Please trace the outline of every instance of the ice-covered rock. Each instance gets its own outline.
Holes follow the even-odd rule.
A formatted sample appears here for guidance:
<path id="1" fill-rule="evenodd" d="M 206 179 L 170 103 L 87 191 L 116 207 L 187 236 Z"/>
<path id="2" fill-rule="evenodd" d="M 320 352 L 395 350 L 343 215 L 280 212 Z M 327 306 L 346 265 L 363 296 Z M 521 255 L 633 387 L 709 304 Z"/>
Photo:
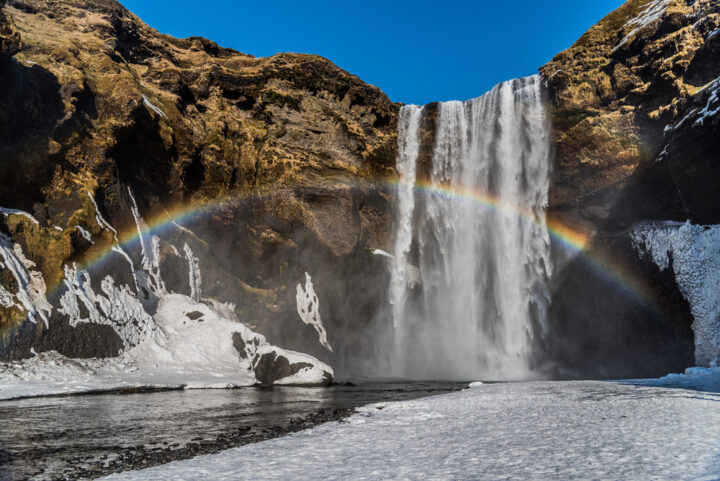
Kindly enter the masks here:
<path id="1" fill-rule="evenodd" d="M 26 258 L 20 245 L 14 243 L 4 234 L 0 232 L 0 270 L 8 270 L 14 279 L 16 286 L 16 292 L 12 292 L 0 285 L 0 305 L 6 308 L 15 307 L 21 311 L 24 311 L 31 322 L 37 322 L 37 318 L 41 319 L 47 328 L 52 308 L 46 297 L 46 286 L 42 274 L 35 270 L 35 263 Z"/>
<path id="2" fill-rule="evenodd" d="M 327 349 L 332 352 L 333 350 L 327 339 L 327 334 L 322 322 L 319 311 L 319 300 L 315 292 L 310 275 L 305 273 L 306 280 L 304 288 L 300 283 L 296 287 L 296 300 L 297 310 L 302 322 L 314 328 L 318 334 L 319 342 Z"/>
<path id="3" fill-rule="evenodd" d="M 709 366 L 714 362 L 720 361 L 720 297 L 717 292 L 720 282 L 720 225 L 710 226 L 693 225 L 689 222 L 683 223 L 671 222 L 638 224 L 630 234 L 635 247 L 641 255 L 650 254 L 654 262 L 661 270 L 672 268 L 679 288 L 683 296 L 689 302 L 694 321 L 692 325 L 695 337 L 695 355 L 697 364 L 701 366 Z"/>

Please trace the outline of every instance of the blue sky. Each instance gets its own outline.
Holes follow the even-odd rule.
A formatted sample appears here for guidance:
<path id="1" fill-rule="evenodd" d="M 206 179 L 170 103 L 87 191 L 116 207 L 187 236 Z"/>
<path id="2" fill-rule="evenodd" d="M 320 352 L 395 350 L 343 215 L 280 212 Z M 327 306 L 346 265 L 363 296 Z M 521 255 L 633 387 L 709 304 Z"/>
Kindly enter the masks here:
<path id="1" fill-rule="evenodd" d="M 182 0 L 121 0 L 123 4 L 155 29 L 177 37 L 200 36 L 209 38 L 224 46 L 257 56 L 266 56 L 281 52 L 298 52 L 319 54 L 332 60 L 335 64 L 384 90 L 393 101 L 422 104 L 437 100 L 466 99 L 478 96 L 504 80 L 533 74 L 555 54 L 565 49 L 605 15 L 622 4 L 623 0 L 552 0 L 400 1 L 304 1 Z"/>

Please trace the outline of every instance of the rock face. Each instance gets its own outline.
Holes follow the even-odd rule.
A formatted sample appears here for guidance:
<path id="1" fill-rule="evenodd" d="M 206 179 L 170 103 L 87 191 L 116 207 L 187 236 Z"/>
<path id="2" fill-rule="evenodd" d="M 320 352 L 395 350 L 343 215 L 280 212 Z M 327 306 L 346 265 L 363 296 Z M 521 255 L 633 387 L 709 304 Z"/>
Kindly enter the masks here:
<path id="1" fill-rule="evenodd" d="M 280 345 L 327 354 L 316 342 L 314 330 L 300 322 L 294 308 L 295 284 L 311 272 L 321 297 L 354 295 L 354 309 L 337 308 L 326 315 L 343 325 L 362 322 L 379 288 L 373 288 L 382 269 L 373 269 L 372 248 L 383 248 L 389 233 L 388 195 L 371 181 L 391 172 L 394 156 L 397 107 L 380 91 L 317 56 L 294 54 L 257 58 L 224 48 L 202 38 L 177 39 L 155 32 L 114 0 L 10 0 L 0 13 L 0 207 L 23 211 L 37 219 L 12 213 L 0 217 L 0 228 L 37 266 L 45 280 L 53 306 L 62 292 L 63 266 L 75 262 L 82 267 L 104 257 L 97 279 L 108 272 L 130 284 L 132 275 L 123 259 L 105 255 L 117 241 L 105 222 L 117 231 L 120 241 L 135 228 L 133 203 L 149 225 L 178 224 L 160 243 L 160 266 L 169 289 L 187 294 L 187 268 L 172 268 L 172 251 L 165 238 L 174 236 L 189 244 L 203 265 L 203 295 L 236 303 L 238 315 Z M 21 325 L 27 311 L 0 303 L 0 322 L 6 333 L 0 357 L 27 357 L 30 347 L 53 348 L 72 357 L 112 355 L 118 348 L 117 340 L 100 326 L 91 330 L 71 327 L 55 309 L 48 330 L 42 323 Z M 346 272 L 365 274 L 369 295 L 351 286 Z M 3 271 L 2 282 L 14 293 L 19 284 Z M 131 258 L 138 263 L 137 247 L 128 246 Z M 192 205 L 192 217 L 178 215 Z"/>
<path id="2" fill-rule="evenodd" d="M 651 165 L 669 141 L 665 128 L 678 122 L 703 99 L 703 87 L 720 76 L 720 65 L 717 61 L 720 38 L 710 35 L 720 27 L 720 7 L 713 0 L 630 0 L 593 27 L 568 50 L 558 55 L 540 71 L 547 79 L 551 91 L 556 150 L 555 179 L 551 190 L 550 209 L 555 216 L 571 219 L 570 223 L 592 233 L 617 214 L 612 210 L 617 203 L 618 193 Z M 666 198 L 659 214 L 665 216 L 675 199 Z M 689 215 L 681 210 L 669 214 L 675 216 Z"/>
<path id="3" fill-rule="evenodd" d="M 720 209 L 714 195 L 719 184 L 718 118 L 711 113 L 717 106 L 717 80 L 720 75 L 720 5 L 712 0 L 631 0 L 602 20 L 573 45 L 540 70 L 549 83 L 557 159 L 550 194 L 549 215 L 591 236 L 588 251 L 565 267 L 563 256 L 559 253 L 551 311 L 553 338 L 548 346 L 564 377 L 616 377 L 660 375 L 694 365 L 690 310 L 677 288 L 671 269 L 660 272 L 648 258 L 639 259 L 627 233 L 637 221 L 666 220 L 711 224 L 720 222 Z"/>

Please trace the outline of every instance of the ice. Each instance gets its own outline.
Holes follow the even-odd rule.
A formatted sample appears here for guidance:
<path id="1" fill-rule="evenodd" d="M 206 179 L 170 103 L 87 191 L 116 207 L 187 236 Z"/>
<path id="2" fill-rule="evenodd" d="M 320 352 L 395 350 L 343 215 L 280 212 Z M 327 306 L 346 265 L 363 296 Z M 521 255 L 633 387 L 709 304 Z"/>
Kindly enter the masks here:
<path id="1" fill-rule="evenodd" d="M 682 390 L 599 382 L 538 382 L 490 384 L 456 393 L 405 402 L 392 402 L 367 406 L 343 422 L 324 424 L 313 429 L 263 442 L 144 470 L 111 475 L 104 480 L 160 480 L 330 480 L 358 479 L 369 480 L 405 479 L 482 480 L 648 480 L 717 480 L 720 475 L 720 463 L 717 448 L 720 444 L 720 407 L 716 395 Z"/>
<path id="2" fill-rule="evenodd" d="M 305 275 L 306 280 L 304 288 L 300 283 L 296 287 L 296 299 L 297 311 L 303 323 L 311 326 L 316 330 L 320 344 L 331 352 L 334 351 L 327 339 L 327 334 L 322 322 L 319 311 L 319 301 L 313 286 L 310 275 L 306 272 Z"/>
<path id="3" fill-rule="evenodd" d="M 128 187 L 128 194 L 132 202 L 131 211 L 135 222 L 141 249 L 141 262 L 144 275 L 137 275 L 141 284 L 145 284 L 152 293 L 157 296 L 161 295 L 166 292 L 165 284 L 162 280 L 160 273 L 160 264 L 159 243 L 160 239 L 156 236 L 152 236 L 147 240 L 149 230 L 140 213 L 131 189 Z"/>
<path id="4" fill-rule="evenodd" d="M 706 104 L 697 114 L 698 117 L 694 124 L 704 125 L 705 120 L 712 118 L 720 113 L 720 78 L 718 78 L 709 85 L 708 89 L 710 93 Z"/>
<path id="5" fill-rule="evenodd" d="M 100 212 L 99 208 L 92 194 L 88 191 L 87 193 L 94 207 L 95 213 L 95 217 L 96 221 L 101 228 L 111 231 L 114 235 L 116 242 L 118 241 L 117 236 L 117 231 L 105 220 Z"/>
<path id="6" fill-rule="evenodd" d="M 717 393 L 720 392 L 720 367 L 715 366 L 713 367 L 693 367 L 686 369 L 685 373 L 679 374 L 673 373 L 658 379 L 645 379 L 628 381 L 629 383 L 650 386 L 667 387 L 687 389 Z"/>
<path id="7" fill-rule="evenodd" d="M 0 207 L 0 214 L 3 214 L 4 216 L 17 215 L 25 217 L 35 224 L 39 226 L 39 221 L 30 214 L 26 212 L 21 210 L 4 208 Z"/>
<path id="8" fill-rule="evenodd" d="M 720 225 L 710 226 L 693 225 L 689 221 L 683 224 L 674 222 L 646 223 L 636 225 L 630 235 L 635 247 L 641 255 L 649 253 L 657 266 L 662 270 L 672 267 L 680 291 L 689 304 L 694 320 L 692 327 L 695 335 L 695 361 L 701 366 L 708 366 L 720 360 L 720 297 L 717 292 L 720 281 Z"/>
<path id="9" fill-rule="evenodd" d="M 210 305 L 193 301 L 190 297 L 177 294 L 166 294 L 160 299 L 157 312 L 151 320 L 152 328 L 145 340 L 129 348 L 118 357 L 105 359 L 69 359 L 55 352 L 46 352 L 30 359 L 0 365 L 0 399 L 106 390 L 135 387 L 174 388 L 225 388 L 249 386 L 258 383 L 252 368 L 254 359 L 262 354 L 273 353 L 288 359 L 290 363 L 304 363 L 308 365 L 294 375 L 276 380 L 275 384 L 316 384 L 324 381 L 325 372 L 333 374 L 330 367 L 310 356 L 285 350 L 269 344 L 264 336 L 257 334 L 235 319 L 232 306 L 215 302 Z M 242 338 L 244 355 L 239 352 L 233 341 L 235 332 Z"/>
<path id="10" fill-rule="evenodd" d="M 105 277 L 101 284 L 102 294 L 95 293 L 91 284 L 90 274 L 84 271 L 78 271 L 77 265 L 72 267 L 65 266 L 65 272 L 64 283 L 67 289 L 60 299 L 61 308 L 60 312 L 68 317 L 70 325 L 74 327 L 79 323 L 91 323 L 111 326 L 122 340 L 124 347 L 128 349 L 139 344 L 147 338 L 154 329 L 154 321 L 134 294 L 127 286 L 116 286 L 114 279 L 110 276 Z M 82 306 L 87 314 L 86 318 L 81 318 Z"/>
<path id="11" fill-rule="evenodd" d="M 374 255 L 385 257 L 392 259 L 396 258 L 391 254 L 387 252 L 380 249 L 376 249 L 371 252 Z"/>
<path id="12" fill-rule="evenodd" d="M 14 279 L 18 290 L 13 294 L 3 287 L 0 293 L 0 303 L 7 308 L 14 306 L 27 313 L 28 319 L 33 323 L 37 322 L 38 316 L 48 328 L 49 317 L 52 311 L 52 307 L 46 297 L 46 286 L 42 274 L 34 269 L 36 265 L 24 256 L 21 246 L 13 243 L 9 237 L 0 232 L 0 269 L 9 270 Z"/>
<path id="13" fill-rule="evenodd" d="M 236 317 L 234 305 L 201 297 L 200 262 L 186 243 L 184 249 L 188 264 L 191 296 L 167 293 L 160 271 L 159 236 L 147 237 L 148 228 L 140 214 L 131 191 L 128 191 L 141 245 L 142 263 L 137 270 L 129 255 L 120 247 L 116 231 L 100 214 L 92 195 L 88 193 L 96 209 L 96 220 L 102 228 L 113 232 L 115 240 L 112 250 L 124 256 L 131 267 L 135 281 L 135 290 L 107 275 L 100 284 L 100 292 L 96 292 L 91 281 L 91 274 L 75 265 L 65 267 L 59 313 L 67 317 L 71 327 L 86 323 L 110 326 L 122 341 L 123 347 L 118 357 L 106 359 L 69 359 L 53 352 L 0 366 L 0 400 L 16 397 L 116 389 L 129 387 L 208 388 L 249 386 L 259 382 L 281 384 L 324 384 L 333 373 L 330 367 L 311 356 L 282 349 L 272 345 L 262 336 L 252 331 Z M 0 285 L 0 305 L 7 307 L 15 306 L 27 312 L 30 319 L 41 316 L 49 329 L 48 318 L 51 308 L 45 297 L 45 285 L 41 274 L 33 270 L 34 264 L 24 257 L 19 245 L 14 245 L 8 237 L 0 232 L 0 269 L 10 269 L 19 287 L 15 294 Z M 308 314 L 321 335 L 321 341 L 328 342 L 317 309 L 318 302 L 309 275 L 304 292 L 313 303 L 306 305 Z M 262 360 L 262 379 L 256 378 L 256 368 Z M 283 374 L 285 367 L 296 373 Z"/>
<path id="14" fill-rule="evenodd" d="M 199 259 L 194 256 L 193 252 L 187 243 L 184 243 L 184 249 L 185 257 L 189 266 L 189 281 L 191 292 L 191 298 L 196 302 L 200 302 L 202 293 L 201 286 L 202 281 L 199 263 Z"/>
<path id="15" fill-rule="evenodd" d="M 671 1 L 672 0 L 653 0 L 648 3 L 638 16 L 630 20 L 623 26 L 623 30 L 627 28 L 633 28 L 612 51 L 614 52 L 633 38 L 638 33 L 653 22 L 660 19 L 665 13 Z"/>
<path id="16" fill-rule="evenodd" d="M 74 227 L 81 233 L 82 237 L 88 241 L 89 242 L 94 244 L 94 242 L 90 233 L 85 229 L 78 225 Z"/>
<path id="17" fill-rule="evenodd" d="M 143 100 L 144 104 L 154 112 L 160 116 L 167 119 L 167 115 L 159 108 L 153 104 L 147 96 L 143 95 Z"/>

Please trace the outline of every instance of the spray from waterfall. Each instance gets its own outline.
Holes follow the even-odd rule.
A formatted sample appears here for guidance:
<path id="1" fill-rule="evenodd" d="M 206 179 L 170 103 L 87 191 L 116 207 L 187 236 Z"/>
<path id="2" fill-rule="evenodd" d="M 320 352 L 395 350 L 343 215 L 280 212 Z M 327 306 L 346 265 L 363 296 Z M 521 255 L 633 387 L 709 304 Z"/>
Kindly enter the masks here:
<path id="1" fill-rule="evenodd" d="M 393 345 L 390 357 L 391 375 L 414 378 L 499 379 L 531 377 L 530 360 L 534 340 L 544 334 L 548 294 L 546 282 L 551 274 L 549 234 L 545 222 L 550 165 L 549 128 L 544 108 L 542 80 L 537 76 L 502 83 L 483 96 L 466 102 L 439 103 L 429 176 L 432 186 L 447 186 L 487 192 L 504 202 L 531 213 L 534 219 L 529 220 L 498 209 L 482 208 L 476 204 L 441 195 L 416 196 L 413 189 L 417 181 L 423 109 L 416 106 L 402 107 L 399 120 L 397 169 L 401 179 L 397 194 L 394 257 L 391 263 L 390 297 Z"/>

